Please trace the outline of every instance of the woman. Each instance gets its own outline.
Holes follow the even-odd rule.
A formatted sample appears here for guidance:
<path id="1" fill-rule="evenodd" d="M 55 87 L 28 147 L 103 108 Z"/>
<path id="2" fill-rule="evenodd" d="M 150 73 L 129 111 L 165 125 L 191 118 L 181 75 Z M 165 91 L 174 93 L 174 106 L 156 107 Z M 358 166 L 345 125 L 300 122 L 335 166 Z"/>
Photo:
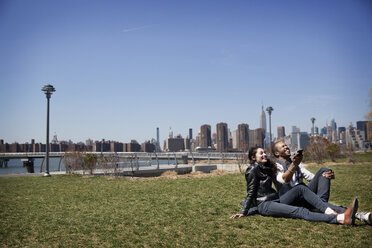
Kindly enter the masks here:
<path id="1" fill-rule="evenodd" d="M 245 199 L 241 213 L 232 215 L 230 218 L 239 218 L 247 215 L 250 208 L 257 206 L 258 211 L 261 215 L 266 216 L 304 219 L 310 221 L 325 222 L 335 224 L 340 224 L 353 225 L 355 220 L 355 216 L 358 206 L 358 200 L 354 199 L 351 205 L 344 213 L 340 214 L 333 210 L 305 185 L 299 185 L 293 188 L 284 195 L 281 199 L 278 193 L 272 187 L 272 183 L 278 183 L 275 181 L 276 169 L 275 164 L 268 160 L 265 152 L 262 148 L 254 147 L 249 150 L 249 159 L 251 164 L 247 169 L 245 175 L 247 183 L 247 195 Z M 292 206 L 298 199 L 303 199 L 308 203 L 321 212 L 321 213 L 312 212 L 307 209 L 302 207 Z"/>

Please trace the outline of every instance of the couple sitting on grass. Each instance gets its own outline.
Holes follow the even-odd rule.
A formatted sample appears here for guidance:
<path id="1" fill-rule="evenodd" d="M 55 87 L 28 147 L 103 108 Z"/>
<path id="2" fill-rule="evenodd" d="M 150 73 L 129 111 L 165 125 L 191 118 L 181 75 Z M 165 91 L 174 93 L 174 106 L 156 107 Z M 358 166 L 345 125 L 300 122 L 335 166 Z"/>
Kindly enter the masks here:
<path id="1" fill-rule="evenodd" d="M 371 213 L 363 212 L 357 212 L 358 208 L 358 200 L 354 198 L 349 208 L 333 205 L 328 202 L 330 191 L 330 180 L 334 178 L 334 174 L 332 170 L 325 168 L 320 169 L 315 175 L 308 171 L 300 164 L 302 160 L 302 153 L 297 152 L 291 161 L 291 154 L 287 145 L 284 142 L 280 141 L 274 144 L 273 154 L 276 158 L 276 164 L 268 160 L 267 156 L 263 148 L 257 147 L 251 148 L 249 151 L 250 166 L 246 170 L 245 176 L 247 183 L 247 195 L 244 202 L 241 203 L 243 206 L 240 213 L 232 215 L 230 218 L 238 218 L 258 213 L 264 216 L 295 218 L 304 219 L 309 221 L 322 222 L 337 224 L 354 225 L 356 219 L 372 225 Z M 307 186 L 302 182 L 303 178 L 310 182 Z M 272 188 L 273 182 L 278 192 Z"/>

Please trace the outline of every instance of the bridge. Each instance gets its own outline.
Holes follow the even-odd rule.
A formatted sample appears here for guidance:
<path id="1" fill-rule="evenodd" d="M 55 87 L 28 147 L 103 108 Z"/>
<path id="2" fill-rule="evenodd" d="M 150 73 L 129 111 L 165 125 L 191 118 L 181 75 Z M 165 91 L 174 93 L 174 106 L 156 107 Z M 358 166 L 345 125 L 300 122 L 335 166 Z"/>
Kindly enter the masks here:
<path id="1" fill-rule="evenodd" d="M 237 161 L 241 160 L 248 154 L 244 153 L 232 153 L 210 152 L 160 152 L 156 153 L 136 152 L 79 152 L 83 156 L 89 154 L 93 154 L 98 157 L 103 156 L 106 158 L 113 158 L 117 164 L 126 163 L 138 170 L 140 161 L 145 161 L 151 166 L 155 160 L 156 167 L 158 170 L 160 165 L 159 160 L 168 160 L 168 166 L 171 162 L 177 168 L 180 160 L 182 164 L 186 164 L 190 161 L 194 166 L 197 161 L 204 160 L 208 165 L 213 161 L 221 160 L 219 162 L 223 164 L 228 163 L 238 163 Z M 0 168 L 7 167 L 7 164 L 10 159 L 20 159 L 29 172 L 33 173 L 33 162 L 35 158 L 43 159 L 40 170 L 41 173 L 43 170 L 45 159 L 45 152 L 38 152 L 34 153 L 26 152 L 24 153 L 0 153 Z M 61 162 L 65 157 L 74 153 L 75 152 L 49 152 L 49 158 L 59 158 L 58 170 L 61 171 Z"/>

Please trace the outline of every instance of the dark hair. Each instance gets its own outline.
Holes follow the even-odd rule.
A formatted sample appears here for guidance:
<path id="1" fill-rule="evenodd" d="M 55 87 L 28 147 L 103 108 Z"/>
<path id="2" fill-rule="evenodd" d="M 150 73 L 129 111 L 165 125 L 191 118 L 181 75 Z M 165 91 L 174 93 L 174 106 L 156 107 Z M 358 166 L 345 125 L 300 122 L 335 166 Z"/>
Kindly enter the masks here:
<path id="1" fill-rule="evenodd" d="M 258 149 L 262 147 L 257 146 L 249 148 L 249 151 L 248 155 L 249 161 L 251 165 L 255 163 L 255 162 L 256 161 L 251 158 L 255 157 Z M 270 159 L 267 159 L 267 163 L 266 161 L 265 166 L 271 167 L 272 169 L 272 175 L 276 175 L 277 172 L 276 163 Z"/>
<path id="2" fill-rule="evenodd" d="M 253 156 L 254 158 L 257 152 L 257 150 L 261 147 L 256 146 L 255 147 L 251 147 L 249 150 L 248 156 L 249 162 L 250 164 L 254 164 L 255 162 L 256 161 L 252 159 Z"/>

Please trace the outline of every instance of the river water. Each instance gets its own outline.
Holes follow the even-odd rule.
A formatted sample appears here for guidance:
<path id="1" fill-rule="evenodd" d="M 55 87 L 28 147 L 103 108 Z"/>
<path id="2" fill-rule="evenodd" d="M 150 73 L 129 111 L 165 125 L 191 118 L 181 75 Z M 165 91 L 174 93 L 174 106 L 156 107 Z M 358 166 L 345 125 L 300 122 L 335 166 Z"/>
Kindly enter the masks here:
<path id="1" fill-rule="evenodd" d="M 23 167 L 23 162 L 19 159 L 10 159 L 8 162 L 8 167 L 6 168 L 5 169 L 3 164 L 3 168 L 0 168 L 0 175 L 13 174 L 23 174 L 28 173 L 26 167 Z M 59 171 L 59 167 L 60 167 L 60 171 L 64 171 L 66 170 L 65 165 L 63 159 L 57 158 L 50 158 L 49 161 L 49 171 L 52 172 Z M 157 164 L 156 160 L 140 160 L 139 162 L 139 166 L 141 167 L 146 166 L 157 166 Z M 40 171 L 43 159 L 35 159 L 34 162 L 34 171 L 35 173 L 39 173 Z M 159 160 L 159 165 L 175 164 L 175 160 Z M 129 168 L 131 164 L 125 163 L 127 164 L 120 163 L 118 168 L 124 168 L 122 167 Z M 45 162 L 44 160 L 43 170 L 44 172 L 45 170 Z"/>

